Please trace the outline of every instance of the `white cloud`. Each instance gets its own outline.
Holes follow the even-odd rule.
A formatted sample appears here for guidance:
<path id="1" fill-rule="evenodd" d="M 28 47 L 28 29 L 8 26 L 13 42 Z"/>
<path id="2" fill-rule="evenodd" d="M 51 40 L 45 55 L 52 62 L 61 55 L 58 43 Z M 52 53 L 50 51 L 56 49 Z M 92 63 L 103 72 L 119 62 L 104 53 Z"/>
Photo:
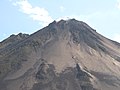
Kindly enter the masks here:
<path id="1" fill-rule="evenodd" d="M 115 34 L 113 38 L 113 40 L 116 40 L 114 41 L 120 42 L 120 34 Z"/>
<path id="2" fill-rule="evenodd" d="M 38 21 L 43 25 L 41 26 L 46 26 L 48 24 L 53 21 L 52 17 L 51 17 L 46 9 L 38 7 L 39 6 L 33 6 L 27 1 L 29 0 L 20 0 L 18 1 L 13 3 L 14 5 L 19 7 L 20 11 L 28 15 L 29 15 L 29 18 L 30 16 L 33 20 Z"/>
<path id="3" fill-rule="evenodd" d="M 59 18 L 55 21 L 66 20 L 68 20 L 73 18 L 70 16 L 64 16 Z"/>
<path id="4" fill-rule="evenodd" d="M 63 12 L 65 11 L 65 7 L 64 6 L 60 6 L 60 11 Z"/>
<path id="5" fill-rule="evenodd" d="M 117 8 L 120 9 L 120 0 L 117 0 Z"/>

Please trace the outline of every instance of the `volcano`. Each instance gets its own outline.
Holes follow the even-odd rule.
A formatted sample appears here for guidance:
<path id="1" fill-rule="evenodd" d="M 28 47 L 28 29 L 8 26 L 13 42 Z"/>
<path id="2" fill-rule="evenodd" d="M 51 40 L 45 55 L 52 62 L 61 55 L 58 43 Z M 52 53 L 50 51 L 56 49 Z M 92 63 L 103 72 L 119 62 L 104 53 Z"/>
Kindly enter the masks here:
<path id="1" fill-rule="evenodd" d="M 96 32 L 97 31 L 89 26 L 89 25 L 82 21 L 79 21 L 75 19 L 68 19 L 70 20 L 66 20 L 54 21 L 47 26 L 34 33 L 30 35 L 20 33 L 20 34 L 16 35 L 12 35 L 6 39 L 1 42 L 0 43 L 0 90 L 120 90 L 120 43 L 114 41 L 107 38 Z"/>

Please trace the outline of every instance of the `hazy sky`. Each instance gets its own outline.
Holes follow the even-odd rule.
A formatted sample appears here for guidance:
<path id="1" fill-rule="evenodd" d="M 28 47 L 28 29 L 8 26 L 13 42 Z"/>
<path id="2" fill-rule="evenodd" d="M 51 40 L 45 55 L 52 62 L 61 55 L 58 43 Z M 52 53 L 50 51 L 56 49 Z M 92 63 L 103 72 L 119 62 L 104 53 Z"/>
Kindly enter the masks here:
<path id="1" fill-rule="evenodd" d="M 20 32 L 27 33 L 31 34 L 32 33 L 40 29 L 48 24 L 54 20 L 59 20 L 62 18 L 66 19 L 70 18 L 74 18 L 85 22 L 91 26 L 93 28 L 97 30 L 97 32 L 98 32 L 107 37 L 115 40 L 120 42 L 120 0 L 1 0 L 0 3 L 0 41 L 12 34 L 16 34 Z"/>

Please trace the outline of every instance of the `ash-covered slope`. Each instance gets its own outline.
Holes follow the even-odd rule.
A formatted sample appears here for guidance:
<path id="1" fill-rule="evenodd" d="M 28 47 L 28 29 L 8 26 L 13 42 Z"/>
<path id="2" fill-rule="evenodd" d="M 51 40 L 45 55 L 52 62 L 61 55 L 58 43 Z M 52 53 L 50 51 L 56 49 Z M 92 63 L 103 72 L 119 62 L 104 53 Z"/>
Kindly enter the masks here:
<path id="1" fill-rule="evenodd" d="M 19 43 L 20 42 L 21 42 L 25 39 L 29 37 L 29 36 L 30 35 L 26 34 L 19 33 L 18 35 L 14 35 L 14 34 L 9 37 L 1 42 L 0 43 L 0 51 L 1 51 L 7 48 L 10 48 L 15 45 Z"/>
<path id="2" fill-rule="evenodd" d="M 38 31 L 26 38 L 21 41 L 14 44 L 7 48 L 0 47 L 1 51 L 0 52 L 0 90 L 120 90 L 120 44 L 114 41 L 108 39 L 99 34 L 93 29 L 85 23 L 81 21 L 78 21 L 74 19 L 71 19 L 66 21 L 62 20 L 58 22 L 55 21 L 50 24 L 46 27 Z"/>

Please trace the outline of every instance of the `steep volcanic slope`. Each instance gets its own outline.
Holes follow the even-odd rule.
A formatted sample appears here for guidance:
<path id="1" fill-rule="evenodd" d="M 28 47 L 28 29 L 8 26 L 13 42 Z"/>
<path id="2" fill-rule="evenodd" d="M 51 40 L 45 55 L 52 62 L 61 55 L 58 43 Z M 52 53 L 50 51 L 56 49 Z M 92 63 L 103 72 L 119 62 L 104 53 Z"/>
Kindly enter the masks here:
<path id="1" fill-rule="evenodd" d="M 14 44 L 7 48 L 1 47 L 0 48 L 1 49 L 0 54 L 0 89 L 3 90 L 120 90 L 120 44 L 111 40 L 108 39 L 99 34 L 93 29 L 85 23 L 74 19 L 71 19 L 66 21 L 62 20 L 58 22 L 55 21 L 50 24 L 46 27 L 40 30 L 21 41 Z"/>
<path id="2" fill-rule="evenodd" d="M 14 34 L 9 37 L 1 42 L 0 43 L 0 49 L 7 48 L 8 45 L 10 48 L 10 46 L 15 44 L 19 42 L 20 42 L 30 36 L 28 34 L 24 34 L 20 33 L 18 35 L 14 35 Z"/>
<path id="3" fill-rule="evenodd" d="M 6 69 L 8 65 L 5 64 L 5 62 L 8 63 L 8 62 L 1 59 L 5 57 L 6 59 L 5 53 L 7 53 L 13 49 L 15 45 L 16 46 L 19 42 L 20 43 L 25 40 L 25 39 L 29 37 L 29 36 L 30 35 L 26 34 L 19 33 L 18 35 L 14 35 L 14 34 L 9 37 L 1 42 L 0 43 L 0 59 L 1 57 L 0 62 L 0 71 L 1 75 L 0 73 L 0 79 L 1 77 L 4 73 L 2 72 L 6 72 Z M 4 71 L 4 69 L 5 69 L 5 70 Z"/>

